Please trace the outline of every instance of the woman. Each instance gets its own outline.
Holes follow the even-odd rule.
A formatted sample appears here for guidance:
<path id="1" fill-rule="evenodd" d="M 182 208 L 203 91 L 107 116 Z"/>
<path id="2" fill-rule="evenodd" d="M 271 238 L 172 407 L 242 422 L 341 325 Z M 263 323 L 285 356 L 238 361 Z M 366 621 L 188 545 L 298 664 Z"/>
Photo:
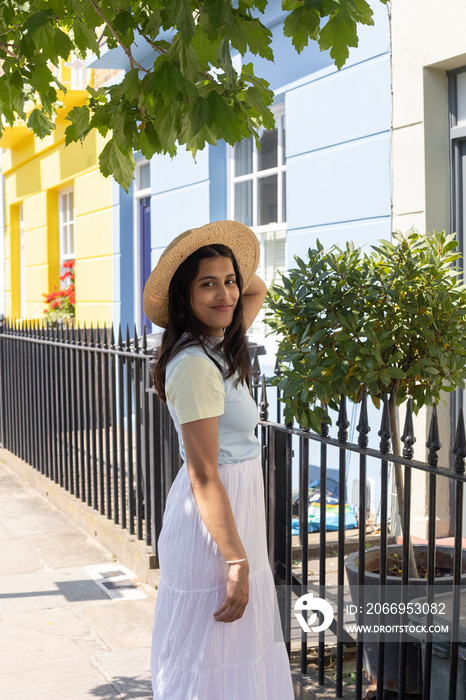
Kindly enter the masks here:
<path id="1" fill-rule="evenodd" d="M 253 432 L 257 422 L 257 409 L 249 391 L 250 363 L 245 334 L 263 304 L 266 288 L 256 274 L 260 245 L 250 228 L 233 221 L 215 222 L 180 235 L 166 249 L 147 282 L 144 294 L 144 309 L 149 319 L 165 329 L 154 377 L 156 391 L 167 404 L 178 433 L 183 464 L 169 492 L 158 547 L 161 574 L 154 621 L 151 663 L 154 700 L 293 700 L 289 663 L 281 632 L 275 590 L 266 547 L 264 495 L 259 443 Z"/>

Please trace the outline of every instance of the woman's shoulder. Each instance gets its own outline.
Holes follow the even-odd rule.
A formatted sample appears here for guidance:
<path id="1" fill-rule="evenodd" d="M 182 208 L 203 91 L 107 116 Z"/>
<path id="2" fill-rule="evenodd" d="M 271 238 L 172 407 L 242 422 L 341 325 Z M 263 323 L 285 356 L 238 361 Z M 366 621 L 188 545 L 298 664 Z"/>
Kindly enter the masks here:
<path id="1" fill-rule="evenodd" d="M 210 364 L 218 371 L 220 371 L 217 364 L 212 357 L 210 357 L 199 343 L 194 343 L 184 347 L 175 354 L 170 360 L 167 365 L 166 372 L 167 377 L 174 368 L 182 363 L 189 364 L 193 361 L 187 358 L 200 358 L 201 360 Z M 220 358 L 216 352 L 217 357 L 215 359 L 216 361 L 221 363 L 221 356 Z"/>

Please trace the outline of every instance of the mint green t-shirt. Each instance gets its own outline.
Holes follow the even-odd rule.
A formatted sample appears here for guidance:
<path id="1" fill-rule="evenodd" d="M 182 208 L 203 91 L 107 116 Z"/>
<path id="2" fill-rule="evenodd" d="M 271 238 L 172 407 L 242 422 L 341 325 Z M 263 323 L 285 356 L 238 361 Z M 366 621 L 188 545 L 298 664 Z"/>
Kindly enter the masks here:
<path id="1" fill-rule="evenodd" d="M 166 371 L 166 387 L 167 405 L 174 422 L 178 434 L 182 459 L 186 460 L 180 425 L 193 421 L 218 416 L 218 443 L 219 447 L 218 464 L 228 464 L 252 459 L 260 455 L 260 444 L 254 433 L 254 429 L 258 422 L 257 407 L 246 386 L 236 381 L 236 377 L 224 378 L 215 363 L 210 359 L 198 344 L 185 348 L 168 363 Z M 223 357 L 213 348 L 208 349 L 224 369 Z"/>

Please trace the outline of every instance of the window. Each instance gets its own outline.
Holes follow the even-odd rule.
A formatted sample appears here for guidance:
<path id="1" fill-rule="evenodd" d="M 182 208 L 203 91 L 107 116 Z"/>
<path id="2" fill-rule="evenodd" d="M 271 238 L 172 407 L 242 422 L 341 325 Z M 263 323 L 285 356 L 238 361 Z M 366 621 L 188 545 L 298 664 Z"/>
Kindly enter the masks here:
<path id="1" fill-rule="evenodd" d="M 450 231 L 456 232 L 460 250 L 464 259 L 466 247 L 466 203 L 464 194 L 466 182 L 466 67 L 449 73 L 449 102 L 450 124 L 450 205 L 451 218 Z M 466 393 L 461 389 L 457 389 L 452 397 L 451 406 L 451 435 L 453 440 L 456 430 L 458 413 L 461 406 L 466 407 Z"/>
<path id="2" fill-rule="evenodd" d="M 258 273 L 269 286 L 277 276 L 277 270 L 284 270 L 286 263 L 286 173 L 285 150 L 285 118 L 284 109 L 275 111 L 276 128 L 269 131 L 263 130 L 260 135 L 261 151 L 257 149 L 253 138 L 241 142 L 229 150 L 229 217 L 251 227 L 259 238 L 261 249 L 261 254 Z M 266 330 L 260 316 L 249 330 L 249 334 L 263 336 Z"/>
<path id="3" fill-rule="evenodd" d="M 74 192 L 73 188 L 69 188 L 59 193 L 59 227 L 60 261 L 60 276 L 66 271 L 63 265 L 66 261 L 75 259 L 75 237 L 74 232 L 75 228 L 74 211 Z"/>
<path id="4" fill-rule="evenodd" d="M 134 291 L 134 308 L 136 325 L 142 331 L 143 325 L 151 332 L 152 325 L 145 315 L 142 303 L 144 287 L 151 270 L 151 239 L 150 196 L 151 192 L 150 183 L 150 163 L 141 159 L 136 166 L 134 192 L 134 258 L 135 262 L 134 273 L 135 284 Z"/>
<path id="5" fill-rule="evenodd" d="M 23 205 L 21 204 L 19 208 L 19 222 L 20 244 L 20 314 L 22 318 L 26 318 L 26 271 L 25 248 L 25 237 L 23 213 Z"/>

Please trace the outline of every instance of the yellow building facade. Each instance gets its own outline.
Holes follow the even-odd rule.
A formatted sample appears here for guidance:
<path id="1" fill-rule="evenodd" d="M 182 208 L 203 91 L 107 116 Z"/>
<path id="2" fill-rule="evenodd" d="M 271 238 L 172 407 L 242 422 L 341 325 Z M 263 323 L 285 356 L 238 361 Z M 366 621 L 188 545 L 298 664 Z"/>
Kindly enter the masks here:
<path id="1" fill-rule="evenodd" d="M 8 318 L 43 318 L 45 306 L 43 295 L 60 288 L 63 261 L 75 259 L 76 323 L 111 324 L 113 319 L 113 262 L 112 179 L 103 177 L 99 171 L 98 156 L 105 142 L 97 132 L 92 132 L 82 145 L 75 143 L 65 147 L 66 113 L 76 105 L 84 104 L 87 94 L 85 90 L 73 89 L 71 69 L 65 65 L 61 70 L 61 81 L 69 88 L 63 99 L 64 107 L 58 111 L 55 132 L 42 140 L 36 137 L 23 125 L 7 128 L 0 140 L 0 147 L 5 149 L 1 157 L 1 169 L 4 179 L 4 203 L 5 313 Z"/>

